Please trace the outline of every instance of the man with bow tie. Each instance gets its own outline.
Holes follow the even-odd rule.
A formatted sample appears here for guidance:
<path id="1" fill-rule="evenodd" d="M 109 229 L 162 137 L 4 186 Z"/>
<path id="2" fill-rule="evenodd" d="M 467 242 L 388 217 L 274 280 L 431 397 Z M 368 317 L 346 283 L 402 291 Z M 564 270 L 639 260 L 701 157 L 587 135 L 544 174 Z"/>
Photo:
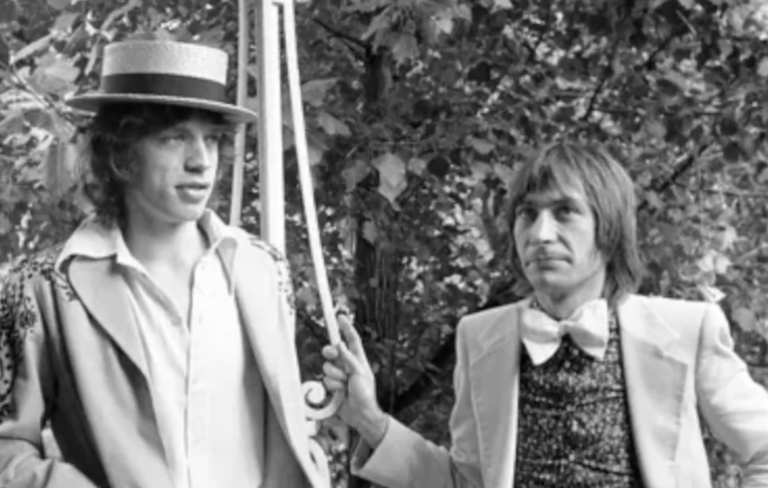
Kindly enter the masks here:
<path id="1" fill-rule="evenodd" d="M 744 362 L 735 354 L 726 318 L 716 304 L 635 295 L 642 269 L 637 252 L 634 186 L 629 176 L 611 154 L 598 145 L 561 142 L 546 146 L 519 171 L 510 195 L 509 219 L 514 241 L 512 263 L 525 285 L 528 299 L 463 317 L 457 330 L 457 362 L 454 374 L 455 402 L 450 422 L 452 445 L 450 452 L 434 445 L 383 412 L 376 403 L 374 378 L 359 338 L 348 321 L 340 320 L 346 344 L 325 348 L 325 384 L 331 389 L 345 389 L 348 395 L 340 416 L 364 438 L 352 458 L 356 474 L 388 488 L 604 488 L 711 488 L 709 468 L 702 436 L 702 422 L 729 447 L 743 466 L 742 488 L 768 487 L 768 392 L 751 378 Z"/>

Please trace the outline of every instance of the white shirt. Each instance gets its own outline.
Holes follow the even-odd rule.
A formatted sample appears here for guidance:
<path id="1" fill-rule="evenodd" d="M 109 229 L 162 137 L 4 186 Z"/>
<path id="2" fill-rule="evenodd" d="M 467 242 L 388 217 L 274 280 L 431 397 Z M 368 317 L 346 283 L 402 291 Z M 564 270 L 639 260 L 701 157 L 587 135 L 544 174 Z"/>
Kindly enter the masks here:
<path id="1" fill-rule="evenodd" d="M 212 244 L 194 268 L 189 326 L 184 326 L 183 314 L 156 283 L 142 265 L 131 254 L 119 229 L 104 229 L 78 241 L 78 246 L 66 250 L 68 257 L 74 254 L 103 258 L 105 253 L 113 255 L 130 290 L 130 299 L 147 361 L 152 402 L 170 473 L 176 488 L 255 488 L 261 482 L 264 451 L 265 415 L 265 394 L 255 361 L 240 321 L 234 294 L 232 264 L 238 241 L 226 232 L 228 228 L 211 212 L 207 212 L 199 224 Z"/>

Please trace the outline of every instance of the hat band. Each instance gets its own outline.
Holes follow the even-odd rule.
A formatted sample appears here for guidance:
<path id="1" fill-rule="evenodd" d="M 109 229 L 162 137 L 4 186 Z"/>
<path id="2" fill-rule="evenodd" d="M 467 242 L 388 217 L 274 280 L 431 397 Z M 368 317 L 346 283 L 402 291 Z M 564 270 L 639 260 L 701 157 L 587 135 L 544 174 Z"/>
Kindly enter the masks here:
<path id="1" fill-rule="evenodd" d="M 222 103 L 229 103 L 226 96 L 224 85 L 213 81 L 185 76 L 157 73 L 127 73 L 105 76 L 102 80 L 102 91 L 107 94 L 135 94 L 202 99 Z"/>

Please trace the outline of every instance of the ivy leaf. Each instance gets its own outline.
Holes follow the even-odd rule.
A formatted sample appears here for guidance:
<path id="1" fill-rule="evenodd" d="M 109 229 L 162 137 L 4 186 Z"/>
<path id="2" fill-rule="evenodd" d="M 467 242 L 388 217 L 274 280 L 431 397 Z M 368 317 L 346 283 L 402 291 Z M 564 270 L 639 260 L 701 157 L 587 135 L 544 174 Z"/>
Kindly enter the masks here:
<path id="1" fill-rule="evenodd" d="M 60 11 L 63 10 L 72 4 L 72 0 L 48 0 L 47 2 L 49 6 L 55 9 Z"/>
<path id="2" fill-rule="evenodd" d="M 329 90 L 334 87 L 338 80 L 337 78 L 329 78 L 327 79 L 319 79 L 311 80 L 302 85 L 302 97 L 305 102 L 315 107 L 319 107 L 322 106 Z"/>
<path id="3" fill-rule="evenodd" d="M 646 123 L 645 128 L 649 135 L 660 140 L 664 140 L 667 134 L 667 130 L 664 124 L 657 120 L 651 120 Z"/>
<path id="4" fill-rule="evenodd" d="M 54 30 L 61 32 L 68 32 L 71 28 L 75 21 L 79 18 L 80 13 L 64 12 L 57 18 L 52 28 Z"/>
<path id="5" fill-rule="evenodd" d="M 473 137 L 469 137 L 468 141 L 475 151 L 482 155 L 486 155 L 492 152 L 495 148 L 495 144 L 492 143 L 486 140 Z"/>
<path id="6" fill-rule="evenodd" d="M 392 44 L 391 49 L 392 54 L 397 64 L 402 64 L 418 56 L 419 52 L 418 45 L 414 36 L 410 34 L 400 34 Z"/>
<path id="7" fill-rule="evenodd" d="M 660 197 L 657 192 L 649 190 L 645 192 L 645 200 L 649 206 L 653 209 L 658 210 L 664 208 L 664 205 L 663 201 Z"/>
<path id="8" fill-rule="evenodd" d="M 768 57 L 763 57 L 765 58 L 762 58 L 758 65 L 757 73 L 761 76 L 765 78 L 766 77 L 768 77 Z"/>
<path id="9" fill-rule="evenodd" d="M 76 146 L 65 141 L 59 141 L 50 145 L 45 159 L 42 177 L 42 181 L 46 188 L 54 194 L 59 196 L 64 194 L 72 188 L 77 182 L 76 172 L 77 160 L 79 152 Z"/>
<path id="10" fill-rule="evenodd" d="M 747 331 L 755 331 L 757 327 L 757 318 L 755 314 L 750 308 L 740 307 L 735 310 L 733 314 L 733 318 L 742 330 Z"/>
<path id="11" fill-rule="evenodd" d="M 408 170 L 412 173 L 421 176 L 427 168 L 427 162 L 420 158 L 411 158 L 408 162 Z"/>
<path id="12" fill-rule="evenodd" d="M 378 236 L 378 230 L 374 222 L 370 220 L 366 220 L 363 225 L 362 234 L 364 239 L 372 244 L 376 243 Z"/>
<path id="13" fill-rule="evenodd" d="M 456 16 L 464 20 L 471 22 L 472 20 L 472 14 L 471 10 L 469 6 L 464 4 L 460 4 L 455 8 Z"/>
<path id="14" fill-rule="evenodd" d="M 36 70 L 30 78 L 30 82 L 41 91 L 45 93 L 60 95 L 75 89 L 74 82 L 79 75 L 79 69 L 74 66 L 74 60 L 58 56 L 51 56 L 46 58 L 46 63 Z"/>
<path id="15" fill-rule="evenodd" d="M 698 284 L 697 288 L 701 295 L 704 300 L 708 302 L 715 303 L 719 302 L 727 296 L 719 289 L 713 286 Z"/>
<path id="16" fill-rule="evenodd" d="M 705 273 L 712 272 L 716 274 L 725 274 L 732 263 L 728 257 L 721 253 L 711 248 L 697 263 L 700 270 Z"/>
<path id="17" fill-rule="evenodd" d="M 498 178 L 502 180 L 507 187 L 511 187 L 512 184 L 517 173 L 515 169 L 511 168 L 507 165 L 499 163 L 493 164 L 493 169 Z"/>
<path id="18" fill-rule="evenodd" d="M 25 120 L 24 111 L 16 110 L 7 114 L 0 122 L 0 136 L 19 132 L 25 127 Z"/>
<path id="19" fill-rule="evenodd" d="M 343 122 L 324 111 L 321 111 L 316 118 L 318 123 L 328 135 L 333 135 L 350 136 L 351 134 L 349 127 Z"/>
<path id="20" fill-rule="evenodd" d="M 351 166 L 349 166 L 342 171 L 342 177 L 344 178 L 346 185 L 347 192 L 354 190 L 357 185 L 370 173 L 370 166 L 365 161 L 357 159 Z"/>
<path id="21" fill-rule="evenodd" d="M 17 18 L 17 4 L 13 1 L 8 1 L 4 0 L 0 2 L 0 19 L 3 19 L 3 22 L 14 22 Z M 0 39 L 2 36 L 0 33 Z"/>
<path id="22" fill-rule="evenodd" d="M 722 251 L 728 250 L 732 248 L 734 244 L 737 240 L 739 236 L 737 230 L 733 226 L 727 225 L 724 229 L 717 234 L 715 238 L 715 245 Z"/>
<path id="23" fill-rule="evenodd" d="M 435 15 L 434 24 L 438 31 L 444 33 L 448 35 L 453 31 L 454 22 L 452 13 L 446 10 L 445 10 Z"/>
<path id="24" fill-rule="evenodd" d="M 378 189 L 379 193 L 389 200 L 391 203 L 395 203 L 396 198 L 407 187 L 406 166 L 402 159 L 392 153 L 387 153 L 378 157 L 372 162 L 373 166 L 377 168 L 380 176 L 380 183 Z"/>
<path id="25" fill-rule="evenodd" d="M 768 167 L 766 167 L 766 168 L 762 170 L 760 174 L 757 177 L 757 181 L 761 183 L 768 183 Z"/>
<path id="26" fill-rule="evenodd" d="M 318 299 L 316 294 L 310 286 L 305 285 L 296 290 L 295 295 L 296 299 L 309 311 L 313 311 L 317 309 L 318 305 Z"/>

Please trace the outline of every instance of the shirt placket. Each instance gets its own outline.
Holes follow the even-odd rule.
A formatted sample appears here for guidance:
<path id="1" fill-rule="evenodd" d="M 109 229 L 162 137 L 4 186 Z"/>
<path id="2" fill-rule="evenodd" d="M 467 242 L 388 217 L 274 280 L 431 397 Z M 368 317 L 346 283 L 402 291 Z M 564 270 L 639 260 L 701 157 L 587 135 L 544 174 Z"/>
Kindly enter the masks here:
<path id="1" fill-rule="evenodd" d="M 210 420 L 208 410 L 209 400 L 209 390 L 205 387 L 209 380 L 207 374 L 210 366 L 206 337 L 207 333 L 208 319 L 211 312 L 206 305 L 212 302 L 212 287 L 214 270 L 211 255 L 207 254 L 199 263 L 195 271 L 191 303 L 190 326 L 190 347 L 188 389 L 188 412 L 186 429 L 188 441 L 190 488 L 204 488 L 193 481 L 207 479 L 205 470 L 208 465 L 205 452 L 206 440 Z"/>

